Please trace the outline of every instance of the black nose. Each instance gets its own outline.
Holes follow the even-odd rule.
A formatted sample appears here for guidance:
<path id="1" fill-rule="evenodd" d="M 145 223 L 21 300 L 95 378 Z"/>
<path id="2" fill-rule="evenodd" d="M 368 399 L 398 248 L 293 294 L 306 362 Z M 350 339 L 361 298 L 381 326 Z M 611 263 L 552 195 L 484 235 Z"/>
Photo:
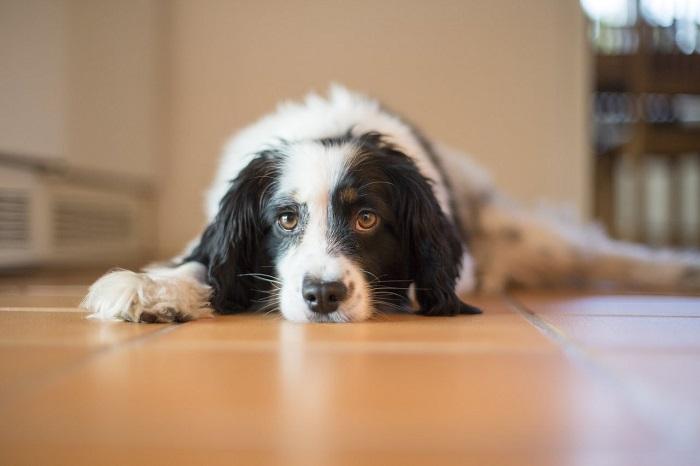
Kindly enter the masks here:
<path id="1" fill-rule="evenodd" d="M 340 281 L 324 282 L 313 278 L 307 277 L 303 279 L 302 290 L 302 295 L 310 310 L 314 312 L 326 314 L 337 310 L 341 302 L 347 298 L 347 287 Z"/>

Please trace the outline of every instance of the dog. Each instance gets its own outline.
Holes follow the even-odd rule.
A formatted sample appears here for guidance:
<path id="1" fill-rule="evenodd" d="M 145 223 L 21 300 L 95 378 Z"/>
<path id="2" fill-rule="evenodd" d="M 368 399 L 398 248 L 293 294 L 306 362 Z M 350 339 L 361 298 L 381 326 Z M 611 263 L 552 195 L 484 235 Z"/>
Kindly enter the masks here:
<path id="1" fill-rule="evenodd" d="M 460 299 L 473 293 L 498 293 L 510 286 L 539 287 L 608 283 L 638 289 L 700 290 L 700 254 L 651 249 L 610 239 L 596 225 L 583 225 L 544 212 L 523 209 L 496 189 L 488 176 L 463 153 L 429 140 L 411 124 L 373 99 L 333 85 L 325 98 L 312 93 L 301 103 L 282 103 L 275 112 L 237 133 L 225 147 L 220 166 L 206 201 L 208 224 L 199 238 L 169 264 L 151 267 L 140 273 L 123 270 L 110 272 L 93 284 L 81 305 L 96 318 L 143 322 L 183 322 L 218 313 L 278 310 L 288 320 L 299 322 L 361 322 L 380 312 L 407 311 L 435 317 L 481 312 Z"/>

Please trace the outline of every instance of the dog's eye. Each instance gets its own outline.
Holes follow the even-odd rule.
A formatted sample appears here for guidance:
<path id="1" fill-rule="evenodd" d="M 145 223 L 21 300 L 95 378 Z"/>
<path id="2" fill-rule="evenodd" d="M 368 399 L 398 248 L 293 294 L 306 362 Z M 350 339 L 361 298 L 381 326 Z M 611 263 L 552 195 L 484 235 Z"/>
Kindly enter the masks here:
<path id="1" fill-rule="evenodd" d="M 293 213 L 284 213 L 278 217 L 278 225 L 285 230 L 290 231 L 295 229 L 298 224 L 298 216 Z"/>
<path id="2" fill-rule="evenodd" d="M 359 212 L 356 219 L 355 226 L 356 231 L 367 231 L 373 229 L 377 225 L 379 220 L 377 215 L 370 211 L 364 210 Z"/>

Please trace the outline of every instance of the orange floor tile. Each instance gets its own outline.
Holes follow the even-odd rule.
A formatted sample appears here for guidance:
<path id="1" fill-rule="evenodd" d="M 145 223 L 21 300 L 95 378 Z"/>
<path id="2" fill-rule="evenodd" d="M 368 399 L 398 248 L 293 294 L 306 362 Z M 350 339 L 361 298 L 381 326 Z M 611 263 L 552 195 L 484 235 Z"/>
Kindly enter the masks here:
<path id="1" fill-rule="evenodd" d="M 581 295 L 566 293 L 521 293 L 474 301 L 486 310 L 484 315 L 447 318 L 389 315 L 361 324 L 293 324 L 272 316 L 244 315 L 220 317 L 182 324 L 136 324 L 92 321 L 76 308 L 87 283 L 63 278 L 60 283 L 39 279 L 0 283 L 0 464 L 154 464 L 411 465 L 415 464 L 536 465 L 696 465 L 700 450 L 700 298 Z"/>

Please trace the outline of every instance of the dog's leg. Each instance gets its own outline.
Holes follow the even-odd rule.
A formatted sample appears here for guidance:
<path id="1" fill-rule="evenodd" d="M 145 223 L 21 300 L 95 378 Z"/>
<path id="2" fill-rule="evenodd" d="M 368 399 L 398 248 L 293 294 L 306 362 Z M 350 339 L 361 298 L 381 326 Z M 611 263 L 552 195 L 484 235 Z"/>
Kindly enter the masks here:
<path id="1" fill-rule="evenodd" d="M 171 267 L 155 266 L 140 273 L 124 270 L 117 270 L 104 275 L 91 286 L 80 306 L 91 312 L 91 317 L 106 320 L 122 320 L 134 322 L 181 322 L 197 319 L 212 314 L 209 306 L 210 290 L 206 283 L 206 267 L 198 262 L 185 262 L 178 266 Z"/>
<path id="2" fill-rule="evenodd" d="M 644 246 L 606 239 L 582 257 L 582 268 L 587 277 L 596 281 L 606 281 L 627 287 L 645 290 L 663 290 L 679 292 L 687 291 L 692 292 L 700 292 L 700 254 L 691 252 L 676 251 L 668 249 L 654 249 Z"/>
<path id="3" fill-rule="evenodd" d="M 528 212 L 499 198 L 481 206 L 478 222 L 478 233 L 474 239 L 473 250 L 478 266 L 481 291 L 496 292 L 511 284 L 532 287 L 571 285 L 591 286 L 606 283 L 635 290 L 684 291 L 700 292 L 700 254 L 651 248 L 610 239 L 600 228 L 592 225 L 584 225 L 544 212 Z"/>

